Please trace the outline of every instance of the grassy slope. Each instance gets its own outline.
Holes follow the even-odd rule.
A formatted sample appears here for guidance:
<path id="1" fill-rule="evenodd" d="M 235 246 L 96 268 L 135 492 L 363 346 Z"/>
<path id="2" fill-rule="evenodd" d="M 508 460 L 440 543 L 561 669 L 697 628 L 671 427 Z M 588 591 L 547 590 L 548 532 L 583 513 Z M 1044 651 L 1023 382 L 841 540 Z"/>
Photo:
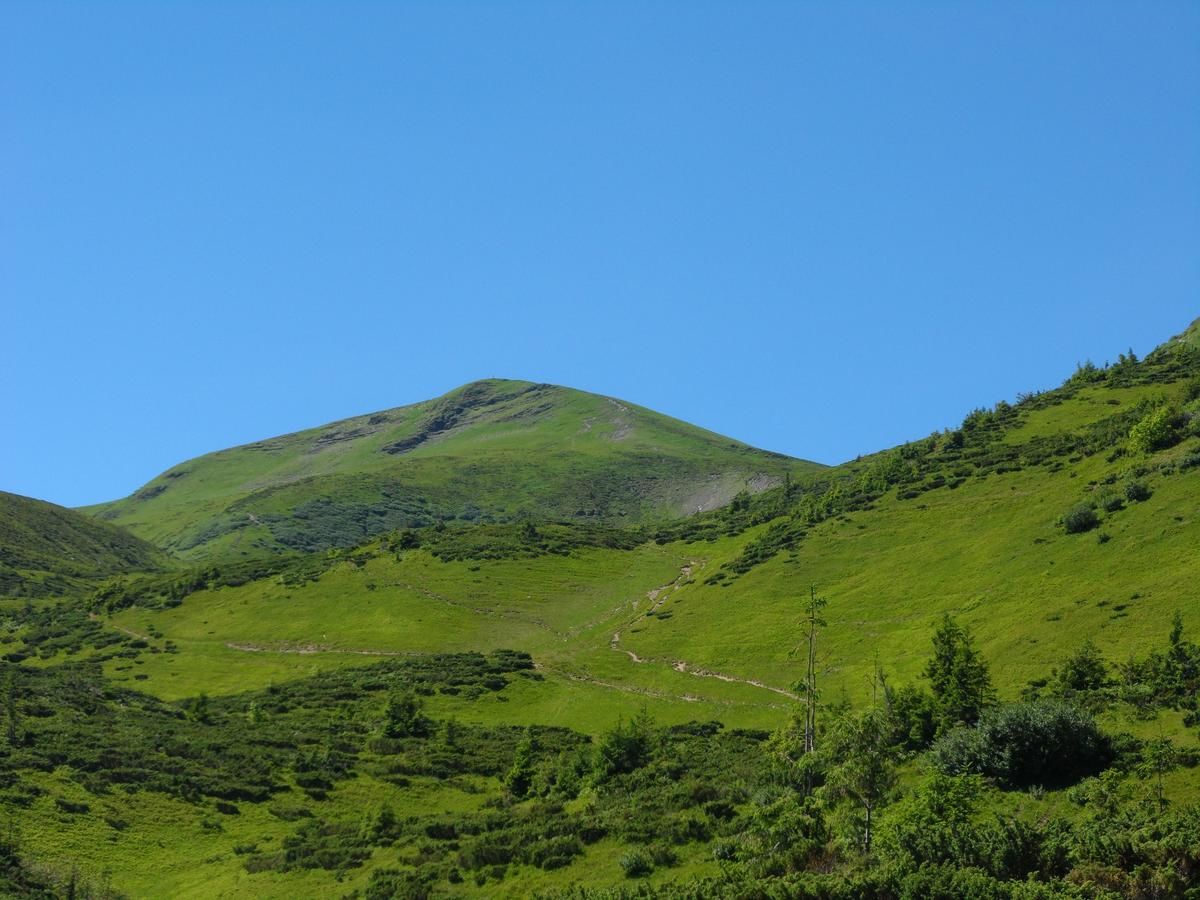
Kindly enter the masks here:
<path id="1" fill-rule="evenodd" d="M 647 593 L 676 581 L 683 566 L 699 560 L 688 546 L 647 544 L 635 551 L 586 550 L 569 557 L 547 556 L 534 559 L 441 562 L 423 551 L 409 551 L 400 562 L 385 553 L 360 566 L 342 562 L 313 582 L 289 587 L 271 580 L 195 593 L 177 608 L 161 611 L 134 608 L 115 615 L 113 623 L 135 634 L 160 633 L 180 650 L 110 667 L 113 677 L 171 700 L 203 692 L 230 693 L 313 673 L 329 667 L 367 663 L 386 654 L 478 649 L 520 648 L 534 654 L 548 680 L 536 686 L 517 686 L 518 701 L 459 703 L 443 701 L 447 709 L 468 721 L 561 724 L 596 733 L 644 702 L 666 721 L 684 721 L 717 711 L 743 724 L 769 725 L 778 718 L 782 697 L 758 688 L 682 674 L 665 665 L 634 665 L 625 653 L 610 648 L 613 633 L 624 630 L 652 605 Z"/>
<path id="2" fill-rule="evenodd" d="M 1198 504 L 1200 469 L 1145 475 L 1152 497 L 1104 517 L 1105 544 L 1093 532 L 1066 536 L 1055 520 L 1072 505 L 1093 495 L 1108 476 L 1121 480 L 1132 466 L 1151 466 L 1195 452 L 1200 442 L 1194 438 L 1152 458 L 1107 462 L 1104 454 L 965 480 L 904 501 L 892 489 L 869 509 L 824 521 L 797 546 L 721 586 L 705 582 L 766 527 L 714 541 L 645 546 L 635 551 L 590 550 L 538 559 L 442 562 L 421 551 L 409 551 L 400 563 L 384 553 L 360 568 L 341 563 L 314 583 L 296 587 L 261 582 L 195 594 L 173 611 L 127 610 L 115 620 L 127 630 L 159 629 L 182 649 L 114 675 L 140 678 L 145 689 L 171 699 L 201 690 L 218 693 L 371 659 L 350 651 L 402 652 L 509 647 L 533 652 L 549 677 L 515 704 L 473 706 L 466 715 L 567 725 L 595 733 L 636 703 L 648 703 L 668 721 L 715 716 L 732 725 L 763 726 L 778 720 L 789 698 L 767 688 L 786 689 L 795 681 L 798 605 L 814 582 L 831 601 L 822 638 L 824 685 L 833 694 L 863 695 L 876 655 L 900 682 L 918 678 L 934 622 L 949 611 L 973 628 L 1003 694 L 1010 697 L 1089 636 L 1115 661 L 1162 641 L 1174 611 L 1182 608 L 1187 627 L 1200 629 L 1191 591 L 1200 573 Z M 1033 438 L 1078 430 L 1149 398 L 1179 393 L 1177 385 L 1082 389 L 1063 402 L 1027 412 L 1002 441 L 1019 447 Z M 695 574 L 657 596 L 653 616 L 648 592 L 668 584 L 690 563 Z"/>
<path id="3" fill-rule="evenodd" d="M 68 592 L 90 579 L 127 571 L 159 568 L 167 561 L 160 551 L 121 528 L 94 520 L 80 513 L 47 502 L 0 491 L 0 596 L 40 596 Z"/>
<path id="4" fill-rule="evenodd" d="M 435 400 L 360 417 L 204 456 L 178 465 L 127 498 L 90 510 L 186 558 L 274 550 L 286 546 L 307 550 L 350 545 L 380 531 L 447 518 L 502 521 L 523 518 L 635 522 L 722 505 L 741 489 L 756 489 L 821 467 L 761 451 L 631 404 L 566 388 L 494 379 L 467 385 Z"/>
<path id="5" fill-rule="evenodd" d="M 1187 344 L 1200 349 L 1200 318 L 1198 318 L 1180 335 L 1172 340 Z"/>
<path id="6" fill-rule="evenodd" d="M 779 681 L 794 676 L 795 664 L 784 655 L 796 641 L 799 606 L 813 582 L 830 601 L 822 639 L 827 686 L 860 696 L 866 691 L 875 656 L 903 681 L 917 677 L 928 653 L 928 636 L 944 611 L 971 626 L 1004 694 L 1012 697 L 1028 679 L 1044 674 L 1071 649 L 1089 636 L 1115 661 L 1163 640 L 1174 610 L 1182 609 L 1187 627 L 1200 630 L 1200 616 L 1193 603 L 1193 587 L 1200 575 L 1200 521 L 1196 514 L 1200 483 L 1198 470 L 1152 480 L 1155 495 L 1114 515 L 1101 528 L 1112 540 L 1100 545 L 1096 533 L 1064 535 L 1054 519 L 1085 496 L 1086 482 L 1106 468 L 1102 459 L 1093 459 L 1058 473 L 1031 471 L 1012 473 L 903 501 L 890 496 L 874 510 L 823 523 L 794 553 L 775 558 L 726 588 L 697 584 L 678 594 L 676 615 L 660 620 L 628 642 L 630 649 L 647 656 L 671 654 L 726 672 Z"/>

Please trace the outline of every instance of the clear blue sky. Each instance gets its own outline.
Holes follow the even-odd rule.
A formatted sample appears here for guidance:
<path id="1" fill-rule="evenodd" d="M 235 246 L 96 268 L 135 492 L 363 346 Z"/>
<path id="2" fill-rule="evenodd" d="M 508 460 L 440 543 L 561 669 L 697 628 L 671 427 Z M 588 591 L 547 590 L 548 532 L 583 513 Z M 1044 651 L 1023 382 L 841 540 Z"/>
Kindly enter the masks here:
<path id="1" fill-rule="evenodd" d="M 120 497 L 174 463 L 206 451 L 429 397 L 478 377 L 505 376 L 561 383 L 627 399 L 777 451 L 832 463 L 956 424 L 970 408 L 1059 383 L 1082 358 L 1104 362 L 1131 346 L 1141 355 L 1200 314 L 1200 4 L 1193 2 L 668 3 L 8 2 L 0 23 L 0 488 L 73 505 Z"/>

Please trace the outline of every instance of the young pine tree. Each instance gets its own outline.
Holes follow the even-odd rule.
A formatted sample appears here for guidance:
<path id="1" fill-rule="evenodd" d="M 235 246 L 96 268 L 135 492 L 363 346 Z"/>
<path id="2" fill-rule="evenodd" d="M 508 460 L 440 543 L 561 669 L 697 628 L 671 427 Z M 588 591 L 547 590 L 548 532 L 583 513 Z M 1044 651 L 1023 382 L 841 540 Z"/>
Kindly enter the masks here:
<path id="1" fill-rule="evenodd" d="M 929 680 L 934 700 L 934 708 L 938 732 L 942 733 L 960 724 L 972 725 L 977 722 L 983 710 L 996 700 L 987 665 L 976 649 L 970 632 L 946 613 L 933 638 L 933 654 L 925 669 L 925 677 Z"/>
<path id="2" fill-rule="evenodd" d="M 531 733 L 528 729 L 516 747 L 513 762 L 505 778 L 505 786 L 511 795 L 517 799 L 523 799 L 529 794 L 533 779 L 534 771 L 534 741 Z"/>

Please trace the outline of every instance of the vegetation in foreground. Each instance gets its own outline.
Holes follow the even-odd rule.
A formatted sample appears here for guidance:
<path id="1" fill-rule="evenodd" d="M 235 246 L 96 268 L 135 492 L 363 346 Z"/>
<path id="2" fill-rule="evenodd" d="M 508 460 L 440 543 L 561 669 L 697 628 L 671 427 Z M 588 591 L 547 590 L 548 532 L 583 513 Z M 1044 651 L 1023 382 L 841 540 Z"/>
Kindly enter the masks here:
<path id="1" fill-rule="evenodd" d="M 727 728 L 716 720 L 661 727 L 644 711 L 594 737 L 564 728 L 473 725 L 428 714 L 434 697 L 503 695 L 515 681 L 541 679 L 530 656 L 515 652 L 414 657 L 336 671 L 259 691 L 166 703 L 107 682 L 101 664 L 103 656 L 135 657 L 146 650 L 132 640 L 97 648 L 95 658 L 37 669 L 6 660 L 0 672 L 0 799 L 10 816 L 0 855 L 4 890 L 23 896 L 144 896 L 153 877 L 174 895 L 188 894 L 187 867 L 196 863 L 217 879 L 189 892 L 201 895 L 223 884 L 263 897 L 305 891 L 364 898 L 447 896 L 478 891 L 490 895 L 808 897 L 1191 897 L 1200 871 L 1200 806 L 1195 795 L 1200 649 L 1176 622 L 1158 650 L 1114 669 L 1085 643 L 1014 703 L 997 703 L 988 666 L 968 631 L 947 615 L 932 636 L 923 679 L 897 688 L 879 668 L 872 703 L 859 708 L 820 701 L 820 681 L 808 681 L 798 713 L 773 732 Z M 164 826 L 143 817 L 146 806 L 184 816 L 203 837 L 201 861 L 178 841 L 164 850 L 174 865 L 134 858 L 146 830 Z"/>

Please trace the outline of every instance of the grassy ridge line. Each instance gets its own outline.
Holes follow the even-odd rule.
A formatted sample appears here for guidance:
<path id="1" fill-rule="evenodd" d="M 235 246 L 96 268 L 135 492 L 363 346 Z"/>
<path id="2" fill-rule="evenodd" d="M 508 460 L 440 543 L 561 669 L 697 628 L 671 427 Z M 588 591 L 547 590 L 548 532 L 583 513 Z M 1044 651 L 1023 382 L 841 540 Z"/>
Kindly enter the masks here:
<path id="1" fill-rule="evenodd" d="M 523 518 L 632 523 L 719 506 L 741 490 L 753 490 L 821 469 L 818 465 L 771 454 L 623 401 L 550 385 L 496 379 L 469 384 L 435 400 L 355 418 L 203 456 L 177 465 L 128 498 L 88 509 L 93 514 L 124 525 L 155 543 L 188 557 L 352 545 L 381 531 L 454 517 L 467 521 L 504 521 Z"/>

